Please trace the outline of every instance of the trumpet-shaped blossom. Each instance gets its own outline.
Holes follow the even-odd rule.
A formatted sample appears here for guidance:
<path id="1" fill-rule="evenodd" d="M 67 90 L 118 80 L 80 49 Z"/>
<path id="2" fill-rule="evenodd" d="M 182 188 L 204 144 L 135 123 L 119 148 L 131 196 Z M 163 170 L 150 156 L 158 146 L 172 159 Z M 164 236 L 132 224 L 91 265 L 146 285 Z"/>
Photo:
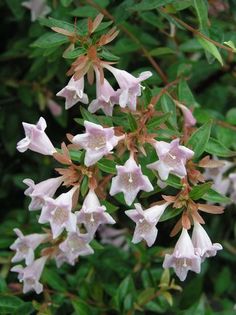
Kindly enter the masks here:
<path id="1" fill-rule="evenodd" d="M 176 274 L 182 282 L 186 279 L 188 271 L 190 270 L 196 272 L 196 273 L 200 273 L 201 263 L 201 258 L 197 255 L 194 252 L 194 248 L 190 237 L 186 229 L 184 228 L 183 228 L 180 236 L 175 246 L 174 251 L 171 255 L 167 254 L 166 253 L 165 258 L 163 263 L 163 267 L 166 268 L 170 268 L 170 267 L 174 268 Z"/>
<path id="2" fill-rule="evenodd" d="M 84 162 L 86 166 L 90 166 L 94 164 L 104 156 L 110 153 L 113 148 L 117 145 L 119 140 L 123 139 L 123 136 L 119 137 L 115 136 L 113 127 L 109 128 L 104 128 L 97 124 L 85 120 L 84 124 L 86 129 L 85 133 L 74 136 L 72 142 L 86 150 L 85 158 Z"/>
<path id="3" fill-rule="evenodd" d="M 33 22 L 39 18 L 44 17 L 49 13 L 51 12 L 51 8 L 50 7 L 46 5 L 45 0 L 31 0 L 23 2 L 22 1 L 22 6 L 23 6 L 30 10 L 31 12 L 31 21 Z"/>
<path id="4" fill-rule="evenodd" d="M 33 290 L 38 294 L 42 292 L 43 290 L 43 286 L 39 281 L 40 278 L 44 268 L 46 262 L 48 257 L 44 256 L 34 261 L 27 267 L 23 268 L 23 266 L 19 265 L 14 266 L 11 270 L 13 272 L 18 272 L 18 278 L 20 282 L 23 282 L 23 293 L 26 293 L 32 290 Z"/>
<path id="5" fill-rule="evenodd" d="M 32 151 L 40 153 L 44 155 L 52 155 L 56 150 L 48 137 L 45 132 L 45 130 L 47 126 L 45 119 L 41 116 L 39 120 L 36 125 L 23 122 L 22 124 L 25 132 L 26 137 L 18 142 L 17 145 L 17 150 L 22 153 L 26 151 L 28 149 L 32 150 Z"/>
<path id="6" fill-rule="evenodd" d="M 165 203 L 161 205 L 156 205 L 145 210 L 143 210 L 141 204 L 136 203 L 135 205 L 134 203 L 135 209 L 125 211 L 126 215 L 132 219 L 136 224 L 136 225 L 133 237 L 132 242 L 136 244 L 143 240 L 144 240 L 148 243 L 147 244 L 149 247 L 153 245 L 156 239 L 158 231 L 156 227 L 156 225 L 169 203 Z"/>
<path id="7" fill-rule="evenodd" d="M 75 105 L 76 103 L 80 102 L 84 104 L 88 104 L 88 98 L 87 94 L 84 93 L 84 77 L 78 80 L 74 80 L 74 79 L 72 76 L 71 78 L 67 85 L 55 95 L 63 97 L 66 99 L 65 106 L 65 108 L 68 109 Z"/>
<path id="8" fill-rule="evenodd" d="M 61 115 L 62 113 L 62 107 L 57 103 L 53 100 L 51 99 L 47 99 L 47 105 L 53 116 L 57 117 Z"/>
<path id="9" fill-rule="evenodd" d="M 201 225 L 201 224 L 196 221 L 194 221 L 194 226 L 192 236 L 192 242 L 194 247 L 195 253 L 196 254 L 201 257 L 202 261 L 209 257 L 215 256 L 218 250 L 221 250 L 222 248 L 221 244 L 217 243 L 212 243 L 207 233 Z"/>
<path id="10" fill-rule="evenodd" d="M 71 257 L 69 257 L 67 253 L 62 251 L 59 247 L 58 247 L 55 253 L 54 252 L 54 257 L 56 264 L 57 268 L 60 268 L 63 264 L 64 263 L 70 264 L 70 265 L 74 266 L 76 261 L 75 262 L 76 258 L 74 257 L 69 256 Z"/>
<path id="11" fill-rule="evenodd" d="M 78 188 L 74 187 L 69 191 L 60 195 L 60 196 L 55 199 L 49 197 L 45 198 L 45 203 L 42 209 L 42 211 L 39 219 L 39 223 L 44 223 L 49 222 L 52 230 L 52 234 L 54 239 L 58 237 L 63 231 L 65 229 L 68 231 L 76 231 L 76 215 L 72 211 L 72 200 L 74 192 Z"/>
<path id="12" fill-rule="evenodd" d="M 229 176 L 229 178 L 232 184 L 232 187 L 230 197 L 232 201 L 236 204 L 236 173 L 231 173 Z"/>
<path id="13" fill-rule="evenodd" d="M 119 97 L 121 93 L 120 89 L 116 91 L 113 89 L 109 82 L 105 79 L 103 79 L 103 83 L 101 83 L 101 79 L 99 70 L 95 67 L 96 81 L 96 99 L 91 102 L 88 108 L 88 110 L 92 113 L 96 112 L 97 110 L 102 109 L 105 114 L 109 116 L 112 116 L 113 110 L 113 108 L 115 104 L 119 104 Z"/>
<path id="14" fill-rule="evenodd" d="M 184 123 L 186 127 L 191 127 L 195 125 L 196 124 L 196 120 L 193 115 L 190 109 L 186 107 L 186 106 L 182 104 L 178 104 L 178 105 L 182 112 L 184 117 Z"/>
<path id="15" fill-rule="evenodd" d="M 12 259 L 12 263 L 18 262 L 25 259 L 26 265 L 30 265 L 33 262 L 34 258 L 34 250 L 42 243 L 48 239 L 48 234 L 32 234 L 25 236 L 23 234 L 19 229 L 15 228 L 14 231 L 16 233 L 18 237 L 15 241 L 9 248 L 16 251 L 16 253 Z"/>
<path id="16" fill-rule="evenodd" d="M 114 76 L 121 89 L 121 93 L 119 97 L 119 105 L 122 107 L 129 107 L 131 110 L 136 111 L 137 97 L 141 95 L 141 82 L 147 79 L 153 74 L 149 71 L 142 72 L 138 78 L 135 77 L 126 71 L 124 70 L 117 69 L 109 65 L 104 65 L 105 68 L 111 72 Z"/>
<path id="17" fill-rule="evenodd" d="M 67 256 L 68 261 L 73 262 L 80 256 L 84 256 L 89 255 L 94 253 L 94 251 L 90 245 L 88 244 L 89 240 L 89 238 L 87 234 L 81 234 L 77 228 L 77 231 L 73 232 L 69 232 L 67 237 L 65 241 L 62 242 L 59 246 L 60 250 Z"/>
<path id="18" fill-rule="evenodd" d="M 194 152 L 186 147 L 179 144 L 179 139 L 176 139 L 169 143 L 162 141 L 155 141 L 154 147 L 159 158 L 157 162 L 152 163 L 147 166 L 148 168 L 156 170 L 160 176 L 161 180 L 166 180 L 171 173 L 180 177 L 183 177 L 187 175 L 185 165 L 187 160 L 193 158 Z"/>
<path id="19" fill-rule="evenodd" d="M 101 240 L 99 241 L 103 244 L 110 244 L 116 247 L 121 248 L 126 251 L 129 247 L 127 242 L 126 239 L 125 234 L 127 233 L 127 229 L 116 229 L 112 227 L 106 226 L 103 225 L 98 228 L 98 233 Z"/>
<path id="20" fill-rule="evenodd" d="M 106 208 L 105 206 L 101 206 L 99 200 L 96 195 L 94 191 L 91 188 L 85 199 L 82 206 L 81 210 L 78 212 L 76 212 L 77 216 L 77 223 L 83 223 L 86 228 L 87 232 L 92 238 L 98 228 L 101 224 L 115 224 L 115 220 L 106 212 Z"/>
<path id="21" fill-rule="evenodd" d="M 117 177 L 112 178 L 112 182 L 110 190 L 110 195 L 112 196 L 120 192 L 123 192 L 125 201 L 128 205 L 131 205 L 136 197 L 139 191 L 142 190 L 149 192 L 153 190 L 153 187 L 147 176 L 143 175 L 140 164 L 139 167 L 132 156 L 132 154 L 123 166 L 116 166 L 117 172 Z"/>
<path id="22" fill-rule="evenodd" d="M 212 188 L 216 190 L 218 192 L 222 194 L 227 194 L 230 188 L 230 176 L 232 175 L 226 176 L 225 177 L 225 173 L 232 167 L 233 163 L 226 160 L 219 160 L 219 161 L 224 163 L 224 165 L 222 166 L 217 167 L 213 168 L 206 168 L 206 170 L 204 173 L 204 175 L 205 179 L 213 181 Z M 218 160 L 215 156 L 214 160 Z"/>
<path id="23" fill-rule="evenodd" d="M 25 191 L 25 195 L 29 196 L 31 199 L 31 201 L 29 205 L 29 209 L 30 211 L 34 210 L 38 210 L 43 207 L 44 203 L 46 197 L 53 197 L 53 196 L 63 181 L 62 176 L 59 177 L 53 178 L 48 179 L 37 184 L 35 184 L 33 180 L 29 179 L 24 179 L 22 182 L 29 186 L 28 187 Z"/>

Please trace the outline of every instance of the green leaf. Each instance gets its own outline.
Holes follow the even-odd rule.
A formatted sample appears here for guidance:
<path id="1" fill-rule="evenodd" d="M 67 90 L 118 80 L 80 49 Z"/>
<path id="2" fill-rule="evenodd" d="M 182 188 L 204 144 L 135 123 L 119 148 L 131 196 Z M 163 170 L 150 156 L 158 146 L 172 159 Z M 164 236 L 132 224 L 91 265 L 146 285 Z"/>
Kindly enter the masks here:
<path id="1" fill-rule="evenodd" d="M 192 0 L 184 0 L 178 1 L 180 0 L 175 0 L 172 4 L 173 7 L 178 11 L 183 10 L 191 6 L 192 6 Z"/>
<path id="2" fill-rule="evenodd" d="M 213 155 L 216 155 L 220 157 L 232 157 L 236 156 L 236 152 L 234 152 L 230 150 L 221 143 L 220 141 L 213 138 L 209 138 L 209 140 L 205 148 L 205 151 Z"/>
<path id="3" fill-rule="evenodd" d="M 21 20 L 23 16 L 25 11 L 23 7 L 21 2 L 18 0 L 6 0 L 6 3 L 17 20 Z"/>
<path id="4" fill-rule="evenodd" d="M 73 33 L 76 29 L 75 25 L 71 23 L 64 21 L 63 21 L 49 17 L 50 18 L 43 18 L 39 19 L 41 25 L 45 26 L 50 28 L 55 27 L 61 28 L 68 31 Z"/>
<path id="5" fill-rule="evenodd" d="M 104 250 L 104 246 L 101 245 L 97 240 L 93 239 L 90 243 L 90 244 L 94 250 Z"/>
<path id="6" fill-rule="evenodd" d="M 72 0 L 60 0 L 62 5 L 65 7 L 67 7 L 74 1 Z"/>
<path id="7" fill-rule="evenodd" d="M 181 308 L 186 309 L 193 305 L 195 301 L 199 299 L 202 293 L 203 279 L 203 278 L 199 276 L 194 278 L 193 279 L 193 280 L 189 282 L 188 283 L 185 287 L 182 293 L 180 303 Z"/>
<path id="8" fill-rule="evenodd" d="M 170 270 L 168 269 L 164 269 L 160 280 L 160 284 L 163 288 L 164 285 L 164 287 L 168 287 L 168 286 L 170 282 Z"/>
<path id="9" fill-rule="evenodd" d="M 118 210 L 119 208 L 119 207 L 112 204 L 106 200 L 101 200 L 101 204 L 105 206 L 106 207 L 106 211 L 109 213 L 112 213 Z"/>
<path id="10" fill-rule="evenodd" d="M 67 290 L 67 287 L 65 282 L 63 279 L 56 270 L 45 268 L 43 274 L 43 282 L 47 283 L 50 287 L 57 291 L 64 292 L 68 291 Z"/>
<path id="11" fill-rule="evenodd" d="M 29 315 L 33 313 L 35 311 L 33 306 L 31 302 L 26 302 L 28 303 L 25 303 L 17 308 L 17 310 L 13 313 L 10 315 Z"/>
<path id="12" fill-rule="evenodd" d="M 146 304 L 154 294 L 155 292 L 155 288 L 153 288 L 149 287 L 149 288 L 144 289 L 146 290 L 141 291 L 137 298 L 137 303 L 141 306 Z"/>
<path id="13" fill-rule="evenodd" d="M 99 13 L 98 10 L 93 7 L 89 5 L 83 5 L 85 6 L 80 6 L 69 13 L 73 16 L 80 17 L 89 17 L 93 18 L 94 17 Z"/>
<path id="14" fill-rule="evenodd" d="M 24 302 L 20 299 L 14 296 L 7 295 L 1 294 L 0 295 L 0 314 L 4 315 L 5 314 L 13 314 L 18 308 L 24 304 Z"/>
<path id="15" fill-rule="evenodd" d="M 85 107 L 80 106 L 80 111 L 82 116 L 84 120 L 92 122 L 96 124 L 99 124 L 99 122 L 95 116 L 96 115 L 92 115 L 89 111 L 84 108 Z"/>
<path id="16" fill-rule="evenodd" d="M 214 287 L 217 294 L 217 295 L 221 295 L 226 291 L 227 291 L 231 284 L 232 278 L 231 271 L 230 273 L 229 267 L 224 267 L 217 277 L 215 283 Z"/>
<path id="17" fill-rule="evenodd" d="M 212 189 L 210 189 L 202 196 L 202 200 L 203 199 L 210 202 L 217 203 L 230 203 L 231 201 L 231 199 L 227 197 Z"/>
<path id="18" fill-rule="evenodd" d="M 194 152 L 194 158 L 199 158 L 203 152 L 204 152 L 208 142 L 210 136 L 211 130 L 212 121 L 209 121 L 203 125 L 198 129 L 194 132 L 187 143 L 187 147 L 191 148 Z"/>
<path id="19" fill-rule="evenodd" d="M 113 54 L 109 51 L 107 49 L 103 48 L 102 53 L 101 51 L 98 55 L 104 59 L 110 61 L 117 61 L 121 58 Z"/>
<path id="20" fill-rule="evenodd" d="M 207 1 L 203 0 L 194 0 L 193 3 L 196 10 L 198 19 L 201 32 L 207 33 L 208 27 L 208 8 Z"/>
<path id="21" fill-rule="evenodd" d="M 85 197 L 86 193 L 87 195 L 88 189 L 88 178 L 89 177 L 85 176 L 84 177 L 81 184 L 80 189 L 80 190 L 82 197 Z"/>
<path id="22" fill-rule="evenodd" d="M 168 178 L 165 182 L 167 184 L 170 186 L 171 186 L 178 189 L 181 188 L 182 188 L 182 184 L 181 183 L 180 178 L 174 175 L 170 174 Z"/>
<path id="23" fill-rule="evenodd" d="M 81 163 L 82 162 L 81 160 L 83 153 L 82 151 L 74 151 L 70 150 L 70 156 L 73 161 L 76 161 Z"/>
<path id="24" fill-rule="evenodd" d="M 232 108 L 227 112 L 226 116 L 227 122 L 233 125 L 236 125 L 236 108 Z"/>
<path id="25" fill-rule="evenodd" d="M 137 128 L 137 123 L 134 117 L 131 113 L 128 113 L 127 116 L 130 128 L 131 131 L 135 131 Z"/>
<path id="26" fill-rule="evenodd" d="M 155 48 L 150 51 L 150 55 L 153 56 L 157 56 L 169 54 L 176 54 L 175 50 L 172 49 L 168 47 L 157 47 L 159 48 Z"/>
<path id="27" fill-rule="evenodd" d="M 1 275 L 0 278 L 0 292 L 2 293 L 6 293 L 8 290 L 6 281 Z"/>
<path id="28" fill-rule="evenodd" d="M 194 186 L 191 191 L 189 195 L 191 199 L 196 200 L 200 199 L 203 195 L 209 191 L 211 186 L 212 186 L 212 182 L 208 182 L 198 185 Z"/>
<path id="29" fill-rule="evenodd" d="M 233 52 L 235 52 L 236 54 L 236 49 L 235 45 L 233 41 L 229 40 L 230 41 L 225 41 L 224 44 L 230 47 L 231 49 L 232 47 Z"/>
<path id="30" fill-rule="evenodd" d="M 156 9 L 171 3 L 175 1 L 173 0 L 142 0 L 141 2 L 133 6 L 130 10 L 139 11 L 144 11 Z"/>
<path id="31" fill-rule="evenodd" d="M 187 81 L 182 79 L 179 84 L 178 87 L 178 93 L 179 101 L 190 107 L 196 105 L 196 102 L 192 93 L 189 87 Z"/>
<path id="32" fill-rule="evenodd" d="M 159 222 L 163 222 L 165 221 L 173 218 L 180 214 L 183 210 L 184 209 L 180 208 L 177 209 L 170 206 L 168 206 L 166 210 L 164 212 L 159 221 Z"/>
<path id="33" fill-rule="evenodd" d="M 167 112 L 169 113 L 166 113 L 160 116 L 156 117 L 154 117 L 148 122 L 147 127 L 149 129 L 151 129 L 156 128 L 161 126 L 159 125 L 163 123 L 170 117 L 171 113 Z"/>
<path id="34" fill-rule="evenodd" d="M 107 21 L 109 22 L 104 22 L 100 23 L 100 24 L 96 29 L 94 32 L 94 33 L 102 31 L 109 27 L 112 23 L 113 25 L 113 21 Z"/>
<path id="35" fill-rule="evenodd" d="M 83 48 L 79 47 L 80 48 L 77 48 L 71 51 L 65 51 L 67 52 L 63 53 L 63 57 L 67 59 L 74 59 L 80 56 L 85 54 L 86 52 L 87 51 Z"/>
<path id="36" fill-rule="evenodd" d="M 86 303 L 82 300 L 77 298 L 75 301 L 73 298 L 72 302 L 73 308 L 74 306 L 75 314 L 78 315 L 91 315 L 91 310 L 88 304 Z"/>
<path id="37" fill-rule="evenodd" d="M 116 163 L 112 160 L 107 159 L 103 158 L 104 159 L 99 160 L 97 163 L 98 168 L 103 171 L 110 174 L 116 174 Z"/>
<path id="38" fill-rule="evenodd" d="M 57 33 L 47 32 L 49 33 L 45 33 L 34 42 L 30 45 L 33 47 L 37 47 L 46 49 L 49 48 L 60 46 L 65 43 L 69 42 L 68 38 L 65 36 Z"/>
<path id="39" fill-rule="evenodd" d="M 160 103 L 161 101 L 161 106 L 164 113 L 168 113 L 170 114 L 170 118 L 169 116 L 168 120 L 172 127 L 177 128 L 176 110 L 176 106 L 172 99 L 168 95 L 164 94 L 161 98 Z"/>
<path id="40" fill-rule="evenodd" d="M 131 275 L 128 275 L 120 284 L 116 291 L 116 294 L 114 298 L 119 309 L 121 309 L 124 302 L 125 297 L 127 296 L 129 292 L 133 292 L 134 290 L 134 283 L 132 278 Z"/>
<path id="41" fill-rule="evenodd" d="M 219 62 L 223 67 L 223 60 L 220 53 L 219 52 L 219 51 L 215 45 L 211 42 L 202 37 L 198 36 L 196 37 L 199 42 L 204 49 L 205 50 L 215 57 Z"/>

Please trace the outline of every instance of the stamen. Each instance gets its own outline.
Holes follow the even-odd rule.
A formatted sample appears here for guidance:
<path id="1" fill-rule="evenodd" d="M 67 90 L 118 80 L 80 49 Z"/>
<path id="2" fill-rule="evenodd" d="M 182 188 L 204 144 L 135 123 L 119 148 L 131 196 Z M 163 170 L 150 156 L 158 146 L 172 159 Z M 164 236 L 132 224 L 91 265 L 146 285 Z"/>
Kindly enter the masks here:
<path id="1" fill-rule="evenodd" d="M 184 258 L 183 265 L 183 267 L 187 267 L 187 263 L 186 258 Z"/>
<path id="2" fill-rule="evenodd" d="M 175 160 L 176 158 L 176 156 L 169 153 L 168 154 L 171 158 Z"/>
<path id="3" fill-rule="evenodd" d="M 131 173 L 129 175 L 129 180 L 128 178 L 129 183 L 132 183 L 133 181 Z"/>
<path id="4" fill-rule="evenodd" d="M 90 220 L 92 222 L 94 222 L 95 221 L 93 215 L 93 213 L 91 213 Z"/>

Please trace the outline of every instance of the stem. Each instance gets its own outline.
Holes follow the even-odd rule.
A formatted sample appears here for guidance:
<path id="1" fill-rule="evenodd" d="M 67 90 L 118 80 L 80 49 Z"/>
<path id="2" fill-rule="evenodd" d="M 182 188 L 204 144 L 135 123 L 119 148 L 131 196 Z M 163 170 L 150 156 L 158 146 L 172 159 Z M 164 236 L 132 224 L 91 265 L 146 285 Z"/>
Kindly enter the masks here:
<path id="1" fill-rule="evenodd" d="M 139 39 L 122 25 L 119 25 L 118 28 L 128 35 L 135 43 L 139 45 L 140 49 L 144 54 L 144 55 L 149 61 L 153 67 L 160 76 L 164 83 L 167 84 L 168 84 L 168 80 L 167 76 L 163 71 L 155 60 L 150 54 L 148 50 L 143 46 Z M 86 2 L 95 8 L 105 16 L 107 17 L 114 22 L 115 22 L 115 19 L 108 11 L 97 4 L 92 1 L 94 0 L 86 0 Z"/>
<path id="2" fill-rule="evenodd" d="M 231 49 L 231 48 L 221 44 L 218 42 L 210 38 L 199 31 L 195 29 L 191 26 L 184 22 L 180 19 L 173 15 L 169 13 L 164 9 L 161 10 L 166 14 L 170 16 L 177 22 L 185 28 L 196 35 L 197 35 L 203 38 L 212 43 L 216 46 L 225 50 L 231 53 L 234 53 L 233 49 Z"/>

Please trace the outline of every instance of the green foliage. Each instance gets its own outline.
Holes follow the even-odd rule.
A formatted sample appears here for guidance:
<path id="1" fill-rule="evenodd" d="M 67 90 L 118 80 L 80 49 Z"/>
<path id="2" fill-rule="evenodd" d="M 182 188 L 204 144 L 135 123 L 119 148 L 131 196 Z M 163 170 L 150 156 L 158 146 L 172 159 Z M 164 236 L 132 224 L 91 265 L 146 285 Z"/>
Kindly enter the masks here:
<path id="1" fill-rule="evenodd" d="M 156 103 L 152 104 L 156 112 L 146 123 L 147 132 L 158 140 L 169 141 L 184 134 L 183 119 L 176 104 L 177 100 L 192 111 L 198 123 L 190 130 L 187 138 L 182 138 L 184 145 L 195 151 L 194 160 L 196 164 L 207 154 L 235 162 L 236 138 L 235 47 L 236 39 L 235 32 L 236 7 L 234 1 L 176 0 L 141 0 L 103 1 L 48 0 L 47 4 L 53 9 L 49 15 L 31 23 L 29 11 L 21 5 L 23 1 L 15 0 L 0 1 L 2 16 L 1 38 L 4 49 L 0 54 L 1 69 L 0 106 L 1 151 L 0 156 L 1 188 L 0 194 L 2 223 L 0 227 L 0 315 L 11 315 L 98 315 L 102 314 L 117 315 L 165 314 L 176 315 L 233 315 L 235 311 L 236 280 L 235 275 L 235 208 L 229 197 L 214 189 L 212 181 L 194 185 L 189 195 L 195 202 L 221 204 L 227 204 L 224 217 L 202 214 L 207 224 L 211 238 L 223 244 L 224 250 L 215 258 L 203 263 L 201 275 L 189 275 L 185 283 L 174 282 L 175 276 L 172 271 L 162 269 L 163 257 L 175 245 L 176 240 L 169 237 L 171 230 L 184 211 L 184 207 L 177 209 L 169 205 L 160 220 L 157 242 L 149 249 L 144 242 L 135 245 L 131 242 L 134 225 L 123 213 L 128 208 L 121 193 L 112 197 L 100 187 L 101 203 L 118 223 L 115 228 L 122 229 L 121 245 L 117 247 L 113 244 L 102 243 L 100 234 L 90 243 L 96 254 L 86 257 L 81 257 L 75 266 L 63 265 L 58 269 L 53 261 L 47 266 L 41 279 L 46 291 L 39 296 L 33 293 L 22 295 L 22 285 L 17 282 L 15 273 L 10 272 L 12 253 L 9 248 L 15 238 L 13 228 L 21 228 L 25 234 L 41 232 L 37 221 L 40 212 L 27 212 L 29 200 L 25 198 L 23 191 L 26 187 L 21 180 L 31 178 L 37 182 L 55 176 L 58 164 L 46 156 L 40 157 L 33 153 L 19 154 L 14 147 L 23 136 L 21 121 L 35 123 L 41 115 L 49 122 L 47 131 L 56 147 L 60 148 L 60 141 L 66 141 L 65 133 L 70 132 L 74 135 L 84 131 L 84 120 L 121 130 L 125 133 L 136 133 L 140 126 L 136 119 L 137 113 L 126 113 L 126 109 L 120 111 L 115 105 L 113 117 L 106 116 L 100 111 L 92 115 L 87 109 L 87 105 L 75 106 L 66 113 L 63 100 L 54 95 L 68 82 L 66 74 L 72 63 L 86 52 L 87 47 L 82 43 L 73 45 L 71 37 L 60 32 L 60 28 L 77 36 L 87 36 L 88 28 L 87 17 L 94 19 L 100 11 L 105 14 L 104 20 L 93 34 L 93 43 L 102 34 L 106 34 L 111 27 L 116 26 L 120 32 L 116 40 L 99 49 L 98 57 L 136 75 L 149 69 L 154 74 L 144 85 L 138 107 L 147 110 L 154 97 L 158 96 Z M 178 176 L 171 174 L 165 182 L 167 186 L 163 190 L 158 186 L 150 193 L 142 192 L 136 200 L 146 208 L 162 199 L 162 195 L 177 195 L 185 186 Z M 121 150 L 121 155 L 115 153 L 103 158 L 96 164 L 98 176 L 101 180 L 117 174 L 116 165 L 122 165 L 129 156 Z M 147 154 L 138 154 L 143 173 L 156 185 L 157 173 L 149 170 L 146 165 L 157 160 L 156 152 L 148 142 L 138 137 L 139 144 Z M 83 164 L 85 152 L 71 147 L 69 156 L 76 165 Z M 79 208 L 88 191 L 90 178 L 87 173 L 81 182 Z M 62 108 L 61 116 L 53 116 L 47 102 L 52 99 Z M 86 90 L 91 100 L 95 98 L 95 88 L 86 83 Z M 113 85 L 115 79 L 105 70 L 105 75 Z M 225 9 L 219 10 L 217 4 Z"/>

